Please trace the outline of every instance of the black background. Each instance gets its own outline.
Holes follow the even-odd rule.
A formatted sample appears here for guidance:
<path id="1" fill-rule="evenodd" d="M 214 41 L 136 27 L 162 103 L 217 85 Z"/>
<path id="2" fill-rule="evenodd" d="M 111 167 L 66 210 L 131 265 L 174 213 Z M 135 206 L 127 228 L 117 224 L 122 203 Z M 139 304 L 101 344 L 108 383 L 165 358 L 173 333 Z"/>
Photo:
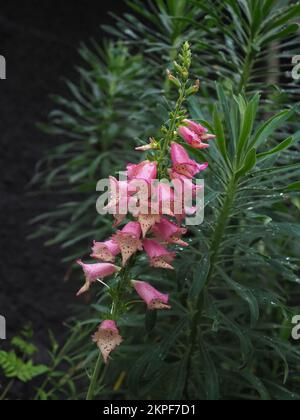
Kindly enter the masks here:
<path id="1" fill-rule="evenodd" d="M 69 304 L 74 303 L 75 284 L 62 282 L 66 268 L 60 262 L 62 255 L 59 249 L 43 247 L 43 241 L 27 241 L 25 237 L 35 229 L 28 225 L 28 221 L 33 217 L 56 206 L 49 196 L 48 200 L 30 197 L 26 188 L 33 174 L 36 163 L 55 143 L 55 139 L 40 132 L 35 126 L 36 122 L 45 121 L 53 105 L 48 95 L 52 93 L 65 94 L 64 77 L 77 81 L 74 67 L 80 60 L 77 52 L 80 41 L 87 41 L 92 37 L 101 42 L 103 35 L 100 28 L 100 24 L 114 22 L 106 13 L 110 10 L 119 14 L 126 9 L 125 1 L 119 0 L 62 0 L 31 0 L 21 1 L 11 0 L 1 2 L 0 21 L 0 54 L 5 56 L 7 63 L 7 80 L 0 80 L 0 140 L 1 144 L 0 159 L 0 222 L 1 226 L 0 247 L 0 315 L 6 316 L 8 338 L 21 329 L 28 321 L 33 323 L 38 343 L 41 348 L 48 345 L 47 332 L 50 328 L 59 336 L 64 333 L 63 322 L 69 314 Z"/>

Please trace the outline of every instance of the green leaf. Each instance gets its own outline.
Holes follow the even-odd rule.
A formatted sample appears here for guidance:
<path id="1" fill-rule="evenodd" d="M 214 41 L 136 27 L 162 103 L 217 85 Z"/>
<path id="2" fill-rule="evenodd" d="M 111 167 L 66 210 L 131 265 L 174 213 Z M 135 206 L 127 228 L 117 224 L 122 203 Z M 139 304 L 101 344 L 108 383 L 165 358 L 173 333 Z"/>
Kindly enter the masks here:
<path id="1" fill-rule="evenodd" d="M 277 146 L 269 151 L 262 153 L 258 154 L 257 157 L 260 160 L 265 158 L 266 157 L 271 156 L 280 152 L 290 147 L 294 142 L 294 137 L 289 137 Z"/>
<path id="2" fill-rule="evenodd" d="M 4 375 L 8 378 L 16 378 L 25 383 L 30 381 L 34 378 L 41 375 L 46 373 L 49 370 L 47 366 L 43 365 L 33 365 L 32 361 L 25 362 L 16 356 L 15 351 L 6 352 L 1 350 L 0 355 L 0 365 L 4 371 Z"/>
<path id="3" fill-rule="evenodd" d="M 300 394 L 285 387 L 284 387 L 277 383 L 273 382 L 269 380 L 265 380 L 265 382 L 273 396 L 273 399 L 283 401 L 299 401 L 300 399 Z"/>
<path id="4" fill-rule="evenodd" d="M 300 181 L 298 181 L 296 182 L 291 184 L 284 188 L 284 191 L 288 192 L 299 191 L 300 191 Z"/>
<path id="5" fill-rule="evenodd" d="M 28 343 L 20 337 L 14 337 L 11 342 L 12 345 L 18 349 L 25 355 L 30 357 L 31 356 L 37 352 L 37 347 L 30 343 Z"/>
<path id="6" fill-rule="evenodd" d="M 246 379 L 249 384 L 257 391 L 262 401 L 270 401 L 271 397 L 269 393 L 261 380 L 256 376 L 249 370 L 248 369 L 241 372 L 241 376 L 245 379 Z"/>
<path id="7" fill-rule="evenodd" d="M 184 390 L 186 381 L 187 373 L 187 369 L 188 359 L 187 354 L 179 363 L 174 366 L 176 373 L 174 378 L 172 378 L 171 391 L 169 395 L 168 399 L 175 401 L 182 400 Z"/>
<path id="8" fill-rule="evenodd" d="M 185 329 L 187 321 L 186 319 L 183 319 L 167 334 L 161 343 L 154 348 L 152 347 L 145 353 L 133 364 L 132 368 L 129 373 L 129 386 L 132 391 L 135 395 L 140 395 L 140 385 L 142 380 L 146 380 L 150 382 L 154 379 L 155 381 L 158 377 L 158 373 L 161 373 L 164 361 L 170 349 L 175 343 L 181 333 L 182 334 Z"/>
<path id="9" fill-rule="evenodd" d="M 218 271 L 224 280 L 242 299 L 248 303 L 251 315 L 251 325 L 254 327 L 257 323 L 259 319 L 260 312 L 259 310 L 259 306 L 257 300 L 254 295 L 250 289 L 234 281 L 222 270 L 218 268 Z"/>
<path id="10" fill-rule="evenodd" d="M 294 110 L 285 110 L 272 117 L 259 128 L 251 143 L 250 147 L 252 148 L 254 147 L 258 148 L 260 146 L 270 137 L 272 133 L 282 126 L 284 122 L 288 120 L 294 113 Z"/>
<path id="11" fill-rule="evenodd" d="M 295 23 L 289 25 L 284 29 L 283 30 L 265 38 L 263 38 L 263 40 L 265 43 L 269 43 L 279 39 L 286 38 L 291 35 L 295 34 L 299 29 L 299 25 Z"/>
<path id="12" fill-rule="evenodd" d="M 244 176 L 250 172 L 255 166 L 257 161 L 256 158 L 256 150 L 257 149 L 253 148 L 248 153 L 245 159 L 243 167 L 237 172 L 236 177 L 238 179 Z"/>
<path id="13" fill-rule="evenodd" d="M 300 4 L 294 4 L 296 5 L 289 4 L 289 6 L 286 10 L 285 12 L 281 13 L 279 19 L 272 19 L 270 29 L 286 24 L 289 20 L 294 18 L 299 17 L 300 13 Z M 268 0 L 272 2 L 274 0 Z"/>
<path id="14" fill-rule="evenodd" d="M 238 151 L 237 149 L 238 155 L 239 160 L 245 147 L 247 147 L 248 142 L 252 132 L 255 119 L 260 98 L 260 94 L 256 94 L 248 104 L 245 111 L 243 118 L 243 123 L 241 133 L 238 142 Z"/>
<path id="15" fill-rule="evenodd" d="M 155 310 L 147 310 L 145 316 L 145 328 L 148 333 L 150 333 L 155 327 L 157 320 L 157 311 Z"/>
<path id="16" fill-rule="evenodd" d="M 202 291 L 206 283 L 207 277 L 210 270 L 210 260 L 208 255 L 204 255 L 202 258 L 201 262 L 199 263 L 195 269 L 193 282 L 189 293 L 189 298 L 192 299 L 197 299 L 197 298 Z"/>
<path id="17" fill-rule="evenodd" d="M 202 365 L 204 372 L 204 376 L 205 390 L 207 397 L 207 399 L 211 401 L 215 400 L 219 400 L 220 393 L 219 386 L 219 382 L 218 373 L 214 362 L 210 355 L 210 354 L 205 344 L 200 337 L 199 347 L 200 346 L 202 361 Z"/>
<path id="18" fill-rule="evenodd" d="M 220 311 L 220 315 L 223 319 L 224 324 L 225 328 L 224 329 L 228 330 L 231 334 L 235 335 L 239 339 L 243 361 L 244 364 L 249 362 L 251 359 L 253 355 L 254 351 L 253 345 L 247 331 L 243 330 L 238 324 L 227 317 L 221 312 Z"/>
<path id="19" fill-rule="evenodd" d="M 218 111 L 217 106 L 215 106 L 213 115 L 214 127 L 216 138 L 217 145 L 224 159 L 227 159 L 227 150 L 225 137 L 223 125 Z"/>

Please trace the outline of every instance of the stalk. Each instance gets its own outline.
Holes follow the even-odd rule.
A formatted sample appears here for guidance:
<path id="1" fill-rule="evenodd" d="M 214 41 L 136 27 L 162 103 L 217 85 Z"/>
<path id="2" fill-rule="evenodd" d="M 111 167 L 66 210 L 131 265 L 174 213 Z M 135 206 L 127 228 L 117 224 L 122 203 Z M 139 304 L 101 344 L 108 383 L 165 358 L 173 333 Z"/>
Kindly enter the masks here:
<path id="1" fill-rule="evenodd" d="M 189 75 L 189 71 L 191 64 L 191 53 L 189 44 L 187 42 L 183 45 L 182 52 L 179 56 L 179 64 L 174 61 L 175 70 L 178 77 L 176 77 L 168 70 L 168 80 L 176 85 L 178 89 L 178 97 L 174 111 L 170 113 L 169 117 L 168 128 L 164 127 L 162 128 L 163 135 L 160 146 L 154 158 L 157 163 L 159 177 L 162 178 L 167 174 L 167 170 L 169 166 L 169 159 L 167 160 L 171 143 L 177 139 L 177 129 L 184 118 L 184 114 L 183 105 L 187 97 L 197 92 L 199 88 L 199 83 L 190 87 Z M 131 276 L 130 272 L 137 258 L 133 256 L 128 264 L 118 275 L 120 279 L 115 287 L 109 291 L 112 298 L 111 319 L 115 321 L 121 317 L 127 309 L 123 304 L 123 298 L 127 288 L 130 284 Z M 99 379 L 100 371 L 102 363 L 102 356 L 100 353 L 91 379 L 89 389 L 87 395 L 86 400 L 94 400 L 96 385 Z M 106 369 L 104 369 L 103 379 Z"/>
<path id="2" fill-rule="evenodd" d="M 113 300 L 111 310 L 111 315 L 113 319 L 117 318 L 121 315 L 119 305 L 122 295 L 128 284 L 130 277 L 130 271 L 135 261 L 135 257 L 132 258 L 127 267 L 124 268 L 121 273 L 121 278 L 118 284 L 118 291 L 117 295 Z M 95 392 L 95 388 L 99 378 L 100 374 L 101 367 L 103 363 L 100 351 L 91 380 L 86 399 L 88 401 L 94 399 Z M 102 374 L 100 382 L 103 382 L 107 367 L 104 367 L 103 374 Z"/>
<path id="3" fill-rule="evenodd" d="M 88 401 L 93 400 L 95 393 L 95 389 L 100 373 L 101 367 L 103 363 L 102 360 L 102 356 L 100 352 L 99 354 L 93 374 L 91 380 L 86 399 Z"/>
<path id="4" fill-rule="evenodd" d="M 245 88 L 246 87 L 252 72 L 253 67 L 254 63 L 253 59 L 253 55 L 250 51 L 250 47 L 251 48 L 250 46 L 246 55 L 242 73 L 240 81 L 238 87 L 238 94 L 242 92 L 243 88 Z"/>

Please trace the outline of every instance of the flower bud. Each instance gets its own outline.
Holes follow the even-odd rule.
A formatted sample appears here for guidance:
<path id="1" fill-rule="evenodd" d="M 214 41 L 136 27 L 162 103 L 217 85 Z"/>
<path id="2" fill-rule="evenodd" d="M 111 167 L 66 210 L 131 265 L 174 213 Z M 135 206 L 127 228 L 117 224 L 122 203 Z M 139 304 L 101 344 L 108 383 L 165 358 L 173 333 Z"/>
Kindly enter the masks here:
<path id="1" fill-rule="evenodd" d="M 167 69 L 167 74 L 169 81 L 173 83 L 177 88 L 181 88 L 181 84 L 179 80 L 168 70 Z"/>

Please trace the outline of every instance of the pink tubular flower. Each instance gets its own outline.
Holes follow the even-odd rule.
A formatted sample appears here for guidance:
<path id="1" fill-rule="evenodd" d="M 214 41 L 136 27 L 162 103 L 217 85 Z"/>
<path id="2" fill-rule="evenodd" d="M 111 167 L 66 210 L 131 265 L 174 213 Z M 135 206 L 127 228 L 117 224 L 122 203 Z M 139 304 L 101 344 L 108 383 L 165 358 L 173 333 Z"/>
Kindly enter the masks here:
<path id="1" fill-rule="evenodd" d="M 175 197 L 174 190 L 170 184 L 163 183 L 162 181 L 157 184 L 152 184 L 151 196 L 152 200 L 151 205 L 152 203 L 151 213 L 154 214 L 166 215 L 170 216 L 174 216 L 174 205 Z"/>
<path id="2" fill-rule="evenodd" d="M 193 184 L 193 180 L 177 172 L 172 169 L 169 169 L 168 173 L 172 181 L 174 181 L 173 184 L 176 198 L 176 194 L 182 191 L 186 191 L 191 192 L 192 196 L 195 197 L 197 192 L 203 188 L 199 185 Z"/>
<path id="3" fill-rule="evenodd" d="M 186 176 L 188 178 L 192 179 L 195 175 L 204 170 L 208 167 L 208 163 L 200 164 L 190 158 L 184 147 L 176 143 L 172 143 L 171 148 L 171 156 L 173 164 L 173 170 L 179 174 Z"/>
<path id="4" fill-rule="evenodd" d="M 110 276 L 120 270 L 119 267 L 116 266 L 112 264 L 106 263 L 89 264 L 85 264 L 80 260 L 76 261 L 83 269 L 85 275 L 86 281 L 85 285 L 81 288 L 77 294 L 77 296 L 78 296 L 86 292 L 90 289 L 92 283 L 96 282 L 98 278 L 99 279 L 102 279 L 106 277 Z"/>
<path id="5" fill-rule="evenodd" d="M 120 231 L 115 234 L 112 239 L 117 243 L 121 251 L 123 262 L 123 266 L 125 266 L 130 258 L 139 250 L 142 250 L 142 243 L 140 239 L 142 232 L 141 228 L 140 223 L 136 222 L 130 222 Z"/>
<path id="6" fill-rule="evenodd" d="M 143 246 L 150 260 L 150 265 L 153 267 L 174 270 L 173 266 L 171 264 L 174 259 L 176 255 L 174 252 L 171 252 L 154 240 L 145 239 L 143 242 Z"/>
<path id="7" fill-rule="evenodd" d="M 109 183 L 110 185 L 109 190 L 110 196 L 110 200 L 105 209 L 108 210 L 119 206 L 121 201 L 125 198 L 129 196 L 130 196 L 129 187 L 128 183 L 125 181 L 118 181 L 115 177 L 111 176 L 109 178 Z"/>
<path id="8" fill-rule="evenodd" d="M 150 229 L 158 222 L 159 222 L 161 217 L 160 215 L 150 214 L 141 214 L 138 216 L 138 220 L 140 224 L 142 230 L 143 236 L 143 238 L 145 238 Z"/>
<path id="9" fill-rule="evenodd" d="M 136 192 L 135 188 L 130 185 L 127 181 L 119 181 L 114 177 L 110 176 L 109 179 L 110 186 L 109 189 L 110 195 L 109 202 L 104 209 L 106 211 L 113 212 L 115 220 L 114 227 L 119 225 L 125 218 L 127 213 L 128 203 L 129 198 Z"/>
<path id="10" fill-rule="evenodd" d="M 178 134 L 190 145 L 195 148 L 200 149 L 204 149 L 209 148 L 209 144 L 203 142 L 203 141 L 210 140 L 215 138 L 215 135 L 207 134 L 208 130 L 205 127 L 190 120 L 185 120 L 184 123 L 188 126 L 181 126 L 178 130 Z"/>
<path id="11" fill-rule="evenodd" d="M 158 239 L 164 242 L 171 244 L 176 244 L 185 247 L 189 245 L 181 239 L 181 236 L 186 234 L 187 233 L 187 229 L 183 228 L 180 227 L 166 218 L 163 218 L 160 222 L 155 225 L 152 230 Z"/>
<path id="12" fill-rule="evenodd" d="M 196 134 L 201 137 L 207 134 L 208 130 L 200 124 L 197 123 L 191 120 L 187 119 L 185 119 L 184 122 L 190 130 L 194 132 Z"/>
<path id="13" fill-rule="evenodd" d="M 91 257 L 106 262 L 114 262 L 116 257 L 121 251 L 117 243 L 111 239 L 107 241 L 103 242 L 98 242 L 94 241 L 94 245 L 92 249 L 92 252 Z"/>
<path id="14" fill-rule="evenodd" d="M 151 181 L 156 179 L 157 177 L 157 162 L 143 161 L 145 162 L 143 162 L 139 164 L 128 164 L 127 167 L 127 174 L 129 181 L 136 179 L 139 180 L 144 180 L 148 182 L 152 182 Z"/>
<path id="15" fill-rule="evenodd" d="M 92 339 L 97 345 L 103 357 L 105 364 L 107 364 L 109 355 L 115 348 L 121 344 L 123 340 L 116 325 L 115 321 L 111 320 L 106 320 L 101 323 L 97 332 L 93 335 Z"/>
<path id="16" fill-rule="evenodd" d="M 168 309 L 172 308 L 168 305 L 169 299 L 168 294 L 162 294 L 148 283 L 140 281 L 134 281 L 133 279 L 132 283 L 138 295 L 145 301 L 147 305 L 149 310 L 162 309 Z"/>

